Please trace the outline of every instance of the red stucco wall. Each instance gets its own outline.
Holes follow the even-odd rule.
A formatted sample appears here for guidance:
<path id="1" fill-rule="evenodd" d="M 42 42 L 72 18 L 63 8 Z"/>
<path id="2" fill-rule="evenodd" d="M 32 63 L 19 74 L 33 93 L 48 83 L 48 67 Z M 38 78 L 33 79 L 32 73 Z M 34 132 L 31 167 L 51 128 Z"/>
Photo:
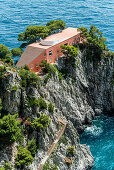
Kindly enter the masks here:
<path id="1" fill-rule="evenodd" d="M 67 44 L 66 43 L 69 45 L 73 45 L 73 39 L 75 44 L 76 42 L 77 44 L 77 39 L 78 37 L 80 42 L 81 41 L 80 34 L 77 35 L 66 40 L 62 42 L 52 46 L 52 47 L 49 48 L 45 50 L 44 51 L 42 54 L 35 59 L 28 65 L 31 71 L 37 72 L 37 71 L 41 69 L 39 65 L 40 64 L 42 60 L 47 60 L 47 62 L 52 63 L 54 63 L 56 59 L 60 56 L 62 56 L 61 47 L 59 47 L 63 44 Z M 52 56 L 49 56 L 49 51 L 52 51 Z M 36 67 L 36 64 L 38 64 L 38 67 Z M 43 55 L 46 53 L 46 56 Z M 33 68 L 30 67 L 33 66 Z M 51 61 L 49 60 L 52 59 Z"/>

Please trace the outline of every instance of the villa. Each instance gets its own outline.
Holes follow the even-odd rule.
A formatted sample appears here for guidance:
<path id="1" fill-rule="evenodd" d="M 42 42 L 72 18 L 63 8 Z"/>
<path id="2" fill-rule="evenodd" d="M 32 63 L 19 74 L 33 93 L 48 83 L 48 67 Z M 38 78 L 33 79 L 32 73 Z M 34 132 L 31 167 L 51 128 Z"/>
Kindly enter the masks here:
<path id="1" fill-rule="evenodd" d="M 49 36 L 44 39 L 43 40 L 42 38 L 40 42 L 36 42 L 29 45 L 27 47 L 22 55 L 19 60 L 17 64 L 18 67 L 21 67 L 25 65 L 29 65 L 28 66 L 31 71 L 37 72 L 42 68 L 38 65 L 40 64 L 42 60 L 46 60 L 49 63 L 54 63 L 57 59 L 63 55 L 61 51 L 61 45 L 71 45 L 79 43 L 81 41 L 80 32 L 76 30 L 78 29 L 70 27 L 65 29 L 60 32 Z"/>

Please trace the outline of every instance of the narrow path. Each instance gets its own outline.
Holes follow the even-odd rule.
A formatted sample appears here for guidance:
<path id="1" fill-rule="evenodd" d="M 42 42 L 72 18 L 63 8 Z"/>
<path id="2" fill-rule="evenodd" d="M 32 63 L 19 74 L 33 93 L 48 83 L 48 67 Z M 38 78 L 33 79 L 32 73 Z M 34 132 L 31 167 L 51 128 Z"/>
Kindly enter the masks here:
<path id="1" fill-rule="evenodd" d="M 42 170 L 43 167 L 45 163 L 51 154 L 57 144 L 59 140 L 63 134 L 65 130 L 66 126 L 66 123 L 60 118 L 58 118 L 58 121 L 64 125 L 61 129 L 56 138 L 47 152 L 44 158 L 42 159 L 39 167 L 38 170 Z"/>

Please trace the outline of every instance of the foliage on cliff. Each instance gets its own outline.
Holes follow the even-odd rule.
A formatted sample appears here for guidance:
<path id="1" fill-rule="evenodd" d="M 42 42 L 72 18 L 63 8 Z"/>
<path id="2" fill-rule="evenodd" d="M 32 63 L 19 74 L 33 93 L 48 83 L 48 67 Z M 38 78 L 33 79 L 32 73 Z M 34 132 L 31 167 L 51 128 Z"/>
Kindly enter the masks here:
<path id="1" fill-rule="evenodd" d="M 29 85 L 35 85 L 35 86 L 39 84 L 40 82 L 40 78 L 33 72 L 29 70 L 21 69 L 19 73 L 20 76 L 22 80 L 21 81 L 21 86 L 23 87 L 27 87 Z"/>
<path id="2" fill-rule="evenodd" d="M 40 68 L 41 66 L 44 73 L 48 73 L 48 76 L 45 78 L 44 83 L 45 85 L 47 83 L 48 79 L 52 77 L 52 75 L 56 75 L 56 73 L 58 73 L 58 77 L 61 82 L 62 78 L 62 75 L 58 70 L 56 67 L 49 63 L 48 63 L 44 60 L 42 60 L 40 66 Z"/>
<path id="3" fill-rule="evenodd" d="M 21 147 L 18 148 L 18 153 L 16 157 L 16 163 L 17 167 L 22 168 L 20 169 L 24 169 L 25 165 L 30 165 L 32 163 L 33 159 L 33 158 L 30 151 L 27 149 L 21 146 Z"/>
<path id="4" fill-rule="evenodd" d="M 37 151 L 37 147 L 35 139 L 33 139 L 29 141 L 27 147 L 29 151 L 30 151 L 32 156 L 34 157 Z"/>
<path id="5" fill-rule="evenodd" d="M 103 33 L 99 31 L 100 30 L 93 25 L 91 25 L 89 31 L 88 29 L 83 27 L 79 27 L 78 30 L 81 31 L 81 37 L 84 38 L 83 43 L 84 47 L 86 47 L 87 57 L 89 59 L 101 59 L 101 58 L 104 54 L 103 52 L 107 50 L 108 50 L 108 49 L 105 42 L 106 42 L 106 38 L 104 36 L 103 38 Z"/>
<path id="6" fill-rule="evenodd" d="M 61 30 L 65 28 L 65 23 L 61 20 L 53 20 L 49 22 L 45 25 L 47 26 L 39 25 L 31 25 L 27 26 L 26 30 L 22 33 L 21 32 L 18 36 L 18 40 L 20 41 L 24 41 L 26 43 L 24 44 L 26 47 L 26 45 L 37 41 L 41 39 L 40 38 L 44 39 L 44 38 L 53 33 L 54 33 L 58 32 L 56 31 L 60 29 Z M 23 45 L 21 46 L 23 47 Z"/>
<path id="7" fill-rule="evenodd" d="M 36 130 L 37 131 L 41 130 L 39 129 L 44 129 L 48 127 L 50 123 L 50 120 L 48 115 L 44 115 L 43 113 L 40 115 L 41 116 L 35 119 L 31 122 L 31 128 Z"/>
<path id="8" fill-rule="evenodd" d="M 0 44 L 0 60 L 6 63 L 10 63 L 12 66 L 13 62 L 13 61 L 11 57 L 12 57 L 12 53 L 11 52 L 8 48 L 8 47 L 2 44 Z"/>
<path id="9" fill-rule="evenodd" d="M 23 52 L 23 50 L 19 48 L 13 48 L 11 51 L 11 52 L 14 57 L 19 56 L 21 56 Z"/>
<path id="10" fill-rule="evenodd" d="M 72 57 L 76 58 L 78 54 L 78 48 L 74 47 L 75 46 L 62 45 L 61 44 L 62 52 L 66 57 Z"/>
<path id="11" fill-rule="evenodd" d="M 1 119 L 0 117 L 0 145 L 3 146 L 3 145 L 13 143 L 13 142 L 18 140 L 18 141 L 20 140 L 22 136 L 21 135 L 21 129 L 19 128 L 20 122 L 17 120 L 16 119 L 18 116 L 18 114 L 13 115 L 9 114 L 5 116 L 4 115 Z"/>

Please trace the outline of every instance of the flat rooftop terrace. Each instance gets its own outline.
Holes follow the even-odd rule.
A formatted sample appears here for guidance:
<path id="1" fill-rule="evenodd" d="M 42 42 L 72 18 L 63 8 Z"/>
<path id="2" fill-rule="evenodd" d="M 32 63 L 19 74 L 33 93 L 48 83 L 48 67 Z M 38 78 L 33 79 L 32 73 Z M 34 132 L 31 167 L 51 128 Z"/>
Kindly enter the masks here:
<path id="1" fill-rule="evenodd" d="M 65 29 L 60 32 L 49 36 L 45 38 L 45 39 L 35 43 L 28 45 L 30 46 L 40 48 L 46 49 L 56 44 L 66 40 L 80 33 L 81 32 L 77 31 L 77 28 L 76 28 L 69 27 Z"/>

